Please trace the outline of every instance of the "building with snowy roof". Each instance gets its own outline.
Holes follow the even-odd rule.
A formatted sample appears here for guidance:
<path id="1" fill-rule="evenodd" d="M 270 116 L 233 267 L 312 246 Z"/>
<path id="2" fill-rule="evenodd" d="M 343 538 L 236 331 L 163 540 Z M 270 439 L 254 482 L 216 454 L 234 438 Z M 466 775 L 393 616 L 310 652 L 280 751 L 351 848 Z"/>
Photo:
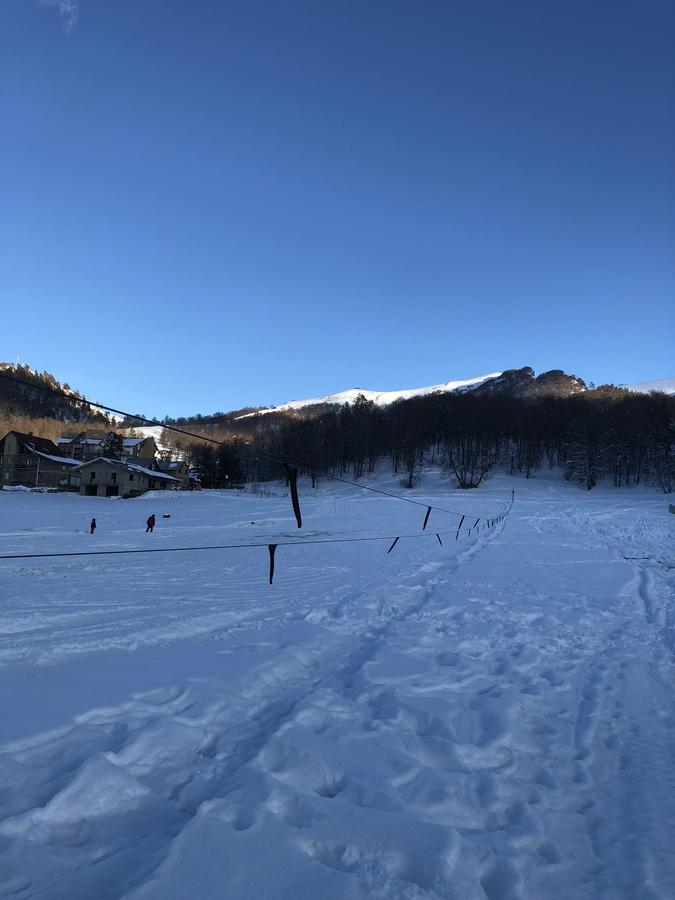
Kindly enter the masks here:
<path id="1" fill-rule="evenodd" d="M 58 446 L 65 454 L 80 461 L 87 461 L 103 456 L 109 457 L 113 456 L 136 461 L 153 461 L 157 453 L 157 446 L 153 437 L 119 435 L 115 432 L 96 429 L 77 432 L 64 432 L 58 440 Z M 112 443 L 119 443 L 119 452 L 111 452 Z M 110 441 L 117 434 L 117 441 Z"/>
<path id="2" fill-rule="evenodd" d="M 30 487 L 45 487 L 66 490 L 76 490 L 79 486 L 79 477 L 74 471 L 79 461 L 64 454 L 60 448 L 49 439 L 16 431 L 10 431 L 0 441 L 0 484 L 4 487 L 23 485 Z"/>
<path id="3" fill-rule="evenodd" d="M 177 489 L 181 483 L 176 477 L 141 464 L 125 460 L 119 460 L 103 457 L 81 463 L 75 467 L 81 478 L 80 487 L 81 495 L 90 496 L 109 497 L 118 496 L 126 498 L 137 496 L 149 490 Z"/>
<path id="4" fill-rule="evenodd" d="M 183 459 L 178 459 L 174 460 L 160 460 L 158 466 L 161 471 L 173 476 L 179 480 L 181 489 L 187 490 L 190 485 L 190 470 L 187 462 Z"/>

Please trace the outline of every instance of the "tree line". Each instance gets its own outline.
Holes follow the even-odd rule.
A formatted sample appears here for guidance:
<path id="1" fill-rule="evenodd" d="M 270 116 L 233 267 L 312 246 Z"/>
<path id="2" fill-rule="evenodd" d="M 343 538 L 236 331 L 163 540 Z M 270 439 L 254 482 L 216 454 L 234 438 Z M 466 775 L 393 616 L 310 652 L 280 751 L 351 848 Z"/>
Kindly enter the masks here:
<path id="1" fill-rule="evenodd" d="M 184 425 L 222 443 L 219 448 L 165 431 L 162 440 L 184 453 L 206 487 L 226 487 L 277 479 L 283 475 L 282 462 L 291 461 L 313 479 L 334 475 L 359 479 L 379 466 L 387 462 L 405 487 L 413 487 L 425 463 L 441 464 L 462 489 L 477 488 L 496 467 L 530 479 L 541 469 L 560 470 L 565 478 L 590 490 L 603 478 L 618 487 L 647 483 L 669 494 L 675 482 L 675 397 L 662 394 L 637 394 L 607 386 L 567 396 L 516 397 L 505 393 L 441 393 L 408 399 L 381 408 L 360 395 L 353 403 L 242 418 L 220 415 L 180 421 Z"/>

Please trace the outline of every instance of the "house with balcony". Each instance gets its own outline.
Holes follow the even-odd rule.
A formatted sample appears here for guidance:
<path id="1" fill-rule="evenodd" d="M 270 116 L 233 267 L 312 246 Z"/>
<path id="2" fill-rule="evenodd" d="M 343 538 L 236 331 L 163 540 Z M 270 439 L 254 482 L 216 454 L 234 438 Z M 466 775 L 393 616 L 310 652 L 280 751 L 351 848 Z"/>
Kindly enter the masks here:
<path id="1" fill-rule="evenodd" d="M 10 431 L 0 441 L 0 485 L 10 487 L 20 486 L 53 488 L 60 490 L 77 490 L 79 486 L 79 476 L 75 471 L 79 461 L 68 456 L 51 440 L 37 436 L 16 431 Z"/>
<path id="2" fill-rule="evenodd" d="M 123 437 L 123 458 L 131 460 L 155 460 L 158 450 L 157 445 L 153 437 Z"/>

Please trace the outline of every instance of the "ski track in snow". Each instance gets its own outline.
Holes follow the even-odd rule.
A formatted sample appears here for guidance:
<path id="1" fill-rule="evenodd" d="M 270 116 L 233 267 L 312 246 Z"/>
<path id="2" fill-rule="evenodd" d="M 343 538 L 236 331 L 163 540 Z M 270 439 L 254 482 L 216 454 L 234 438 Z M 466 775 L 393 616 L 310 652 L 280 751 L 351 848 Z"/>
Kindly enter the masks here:
<path id="1" fill-rule="evenodd" d="M 414 498 L 479 513 L 497 510 L 514 485 L 517 501 L 507 522 L 466 539 L 400 541 L 391 556 L 380 543 L 279 548 L 274 586 L 268 586 L 266 548 L 176 555 L 0 561 L 0 673 L 4 710 L 0 729 L 0 897 L 76 898 L 427 898 L 510 900 L 536 898 L 669 898 L 675 896 L 674 532 L 665 497 L 640 491 L 583 491 L 543 478 L 529 482 L 497 476 L 478 492 L 456 492 L 430 471 Z M 0 545 L 5 553 L 136 547 L 151 538 L 157 547 L 255 541 L 295 531 L 289 500 L 204 491 L 194 495 L 153 495 L 127 502 L 32 494 L 0 495 Z M 384 498 L 359 497 L 354 489 L 330 485 L 302 492 L 304 534 L 411 533 L 421 529 L 421 509 Z M 141 527 L 149 511 L 171 512 L 151 537 Z M 429 528 L 451 529 L 457 522 L 434 511 Z M 95 514 L 100 530 L 93 538 L 79 530 Z"/>

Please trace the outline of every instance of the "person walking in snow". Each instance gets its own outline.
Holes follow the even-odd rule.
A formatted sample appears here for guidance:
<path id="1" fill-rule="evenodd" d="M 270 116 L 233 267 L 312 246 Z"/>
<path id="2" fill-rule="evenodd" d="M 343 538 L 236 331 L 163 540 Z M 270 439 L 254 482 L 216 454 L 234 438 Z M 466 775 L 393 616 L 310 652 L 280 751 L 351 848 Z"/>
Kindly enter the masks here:
<path id="1" fill-rule="evenodd" d="M 152 514 L 148 517 L 147 522 L 146 533 L 150 532 L 152 533 L 154 529 L 155 523 L 155 514 Z"/>
<path id="2" fill-rule="evenodd" d="M 96 519 L 92 518 L 90 525 L 90 534 L 94 535 L 97 526 Z"/>

